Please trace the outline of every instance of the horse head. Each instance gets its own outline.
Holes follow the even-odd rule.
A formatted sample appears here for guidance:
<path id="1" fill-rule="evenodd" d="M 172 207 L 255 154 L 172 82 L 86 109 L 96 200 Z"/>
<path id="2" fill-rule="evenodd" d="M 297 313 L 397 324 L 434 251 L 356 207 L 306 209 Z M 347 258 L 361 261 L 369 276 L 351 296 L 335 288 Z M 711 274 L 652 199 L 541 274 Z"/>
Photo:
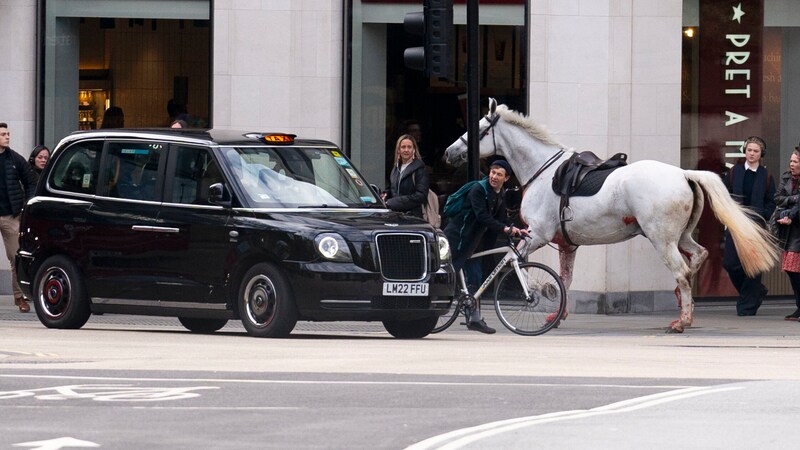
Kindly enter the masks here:
<path id="1" fill-rule="evenodd" d="M 492 141 L 482 139 L 490 133 L 492 128 L 497 122 L 499 118 L 497 113 L 498 103 L 494 98 L 489 98 L 489 112 L 479 122 L 479 135 L 480 159 L 494 154 L 497 150 Z M 460 166 L 468 161 L 468 133 L 465 133 L 445 150 L 445 156 L 447 163 L 454 166 Z"/>

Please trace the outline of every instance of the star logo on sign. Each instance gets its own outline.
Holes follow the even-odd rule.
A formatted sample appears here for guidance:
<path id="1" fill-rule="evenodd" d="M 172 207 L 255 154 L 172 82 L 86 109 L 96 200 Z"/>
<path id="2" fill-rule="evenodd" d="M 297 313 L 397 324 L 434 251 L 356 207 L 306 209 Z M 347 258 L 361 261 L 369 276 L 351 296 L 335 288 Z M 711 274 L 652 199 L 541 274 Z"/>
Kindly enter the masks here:
<path id="1" fill-rule="evenodd" d="M 737 21 L 740 25 L 741 23 L 741 17 L 746 13 L 742 10 L 740 2 L 737 6 L 732 8 L 733 10 L 733 14 L 732 21 Z"/>

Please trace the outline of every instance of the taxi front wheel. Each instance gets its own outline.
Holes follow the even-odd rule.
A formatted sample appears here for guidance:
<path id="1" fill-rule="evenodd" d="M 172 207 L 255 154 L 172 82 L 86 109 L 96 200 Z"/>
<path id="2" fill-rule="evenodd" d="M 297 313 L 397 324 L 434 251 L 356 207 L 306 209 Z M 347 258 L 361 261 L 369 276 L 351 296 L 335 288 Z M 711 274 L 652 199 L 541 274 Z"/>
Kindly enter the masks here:
<path id="1" fill-rule="evenodd" d="M 281 272 L 273 265 L 266 263 L 261 263 L 253 266 L 244 276 L 239 289 L 238 302 L 239 315 L 246 330 L 251 336 L 258 337 L 279 338 L 288 336 L 296 325 L 297 319 L 297 311 L 292 292 L 289 284 Z"/>
<path id="2" fill-rule="evenodd" d="M 430 334 L 436 326 L 439 317 L 430 317 L 426 318 L 413 320 L 401 320 L 383 321 L 385 329 L 393 336 L 397 338 L 410 339 L 422 338 Z"/>

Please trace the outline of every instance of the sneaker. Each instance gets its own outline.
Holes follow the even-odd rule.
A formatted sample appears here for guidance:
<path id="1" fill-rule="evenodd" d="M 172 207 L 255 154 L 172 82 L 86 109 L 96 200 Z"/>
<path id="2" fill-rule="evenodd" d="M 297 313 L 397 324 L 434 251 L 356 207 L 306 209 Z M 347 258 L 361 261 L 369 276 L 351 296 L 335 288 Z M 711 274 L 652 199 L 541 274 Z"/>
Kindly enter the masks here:
<path id="1" fill-rule="evenodd" d="M 481 320 L 477 321 L 470 321 L 467 323 L 467 327 L 469 330 L 478 331 L 487 334 L 495 334 L 496 330 L 488 326 L 482 318 Z"/>
<path id="2" fill-rule="evenodd" d="M 785 316 L 784 320 L 794 321 L 798 321 L 800 318 L 800 308 L 797 308 L 793 313 L 786 316 Z"/>

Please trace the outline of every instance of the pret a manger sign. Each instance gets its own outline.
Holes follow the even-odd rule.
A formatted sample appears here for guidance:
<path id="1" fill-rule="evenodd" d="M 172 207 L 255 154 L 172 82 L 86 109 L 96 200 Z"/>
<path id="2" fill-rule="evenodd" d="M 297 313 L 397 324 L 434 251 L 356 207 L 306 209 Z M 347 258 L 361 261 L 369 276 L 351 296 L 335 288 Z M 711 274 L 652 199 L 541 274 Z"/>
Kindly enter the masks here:
<path id="1" fill-rule="evenodd" d="M 745 139 L 752 135 L 761 135 L 762 93 L 762 51 L 763 5 L 762 0 L 750 1 L 711 0 L 700 2 L 700 66 L 699 89 L 700 142 L 717 142 L 722 145 L 726 165 L 731 166 L 743 155 L 742 148 Z"/>

